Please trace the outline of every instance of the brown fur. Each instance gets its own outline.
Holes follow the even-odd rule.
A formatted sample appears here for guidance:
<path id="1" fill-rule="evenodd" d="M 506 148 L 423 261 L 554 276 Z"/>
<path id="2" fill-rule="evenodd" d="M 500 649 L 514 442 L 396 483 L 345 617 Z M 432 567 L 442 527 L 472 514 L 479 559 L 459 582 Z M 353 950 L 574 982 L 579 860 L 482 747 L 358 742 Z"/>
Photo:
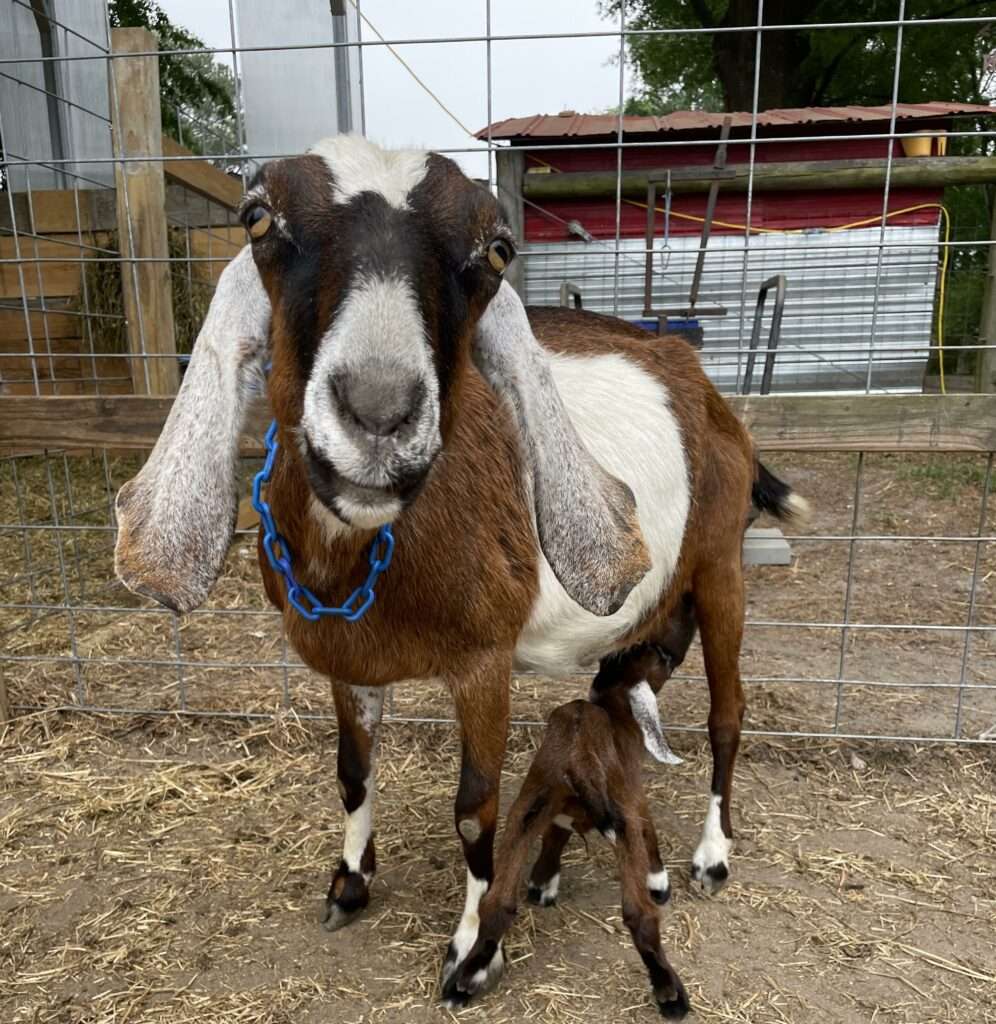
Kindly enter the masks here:
<path id="1" fill-rule="evenodd" d="M 343 533 L 332 540 L 310 510 L 311 491 L 296 434 L 314 346 L 332 321 L 351 272 L 396 252 L 418 274 L 423 316 L 439 374 L 443 447 L 421 493 L 395 522 L 396 554 L 369 613 L 355 625 L 333 617 L 309 623 L 287 606 L 283 582 L 260 557 L 267 595 L 283 613 L 289 640 L 308 666 L 342 683 L 375 687 L 404 679 L 443 677 L 449 683 L 461 728 L 464 755 L 454 816 L 469 868 L 479 878 L 490 879 L 499 783 L 508 723 L 508 691 L 513 652 L 537 596 L 538 554 L 517 432 L 507 408 L 487 386 L 469 357 L 473 329 L 499 282 L 483 262 L 466 259 L 501 228 L 497 204 L 446 160 L 430 157 L 430 173 L 411 195 L 414 211 L 410 238 L 395 217 L 389 238 L 365 235 L 363 218 L 380 216 L 371 202 L 333 206 L 324 161 L 308 157 L 271 165 L 262 173 L 269 200 L 290 226 L 291 240 L 271 234 L 252 248 L 272 305 L 270 397 L 280 428 L 280 449 L 268 495 L 276 522 L 290 545 L 298 578 L 327 604 L 340 604 L 365 577 L 373 530 Z M 536 337 L 551 351 L 580 354 L 619 353 L 665 383 L 682 434 L 689 468 L 692 501 L 679 565 L 656 609 L 617 646 L 662 639 L 678 600 L 691 593 L 702 632 L 711 699 L 709 724 L 715 762 L 713 790 L 723 795 L 723 829 L 730 836 L 729 792 L 743 709 L 738 662 L 743 613 L 740 537 L 749 512 L 755 460 L 749 436 L 703 373 L 694 351 L 681 341 L 654 338 L 615 319 L 577 311 L 534 309 L 529 314 Z M 343 735 L 358 733 L 355 710 L 336 699 Z M 366 884 L 358 873 L 349 877 L 350 909 L 366 900 Z M 347 241 L 338 248 L 337 223 Z M 633 856 L 648 856 L 642 843 Z"/>
<path id="2" fill-rule="evenodd" d="M 494 882 L 479 905 L 480 925 L 477 938 L 460 971 L 451 978 L 444 996 L 457 1003 L 475 994 L 485 974 L 517 912 L 518 894 L 533 839 L 543 836 L 543 848 L 531 881 L 546 882 L 559 871 L 560 854 L 571 833 L 554 821 L 561 816 L 570 817 L 575 832 L 584 835 L 597 828 L 615 844 L 622 889 L 623 918 L 647 968 L 655 996 L 664 1016 L 678 1019 L 687 1013 L 688 1001 L 682 985 L 662 949 L 654 900 L 646 887 L 648 871 L 659 871 L 661 866 L 656 836 L 642 783 L 643 735 L 629 708 L 629 688 L 646 678 L 656 692 L 671 670 L 651 647 L 640 646 L 603 666 L 596 680 L 594 701 L 574 700 L 557 708 L 550 714 L 544 737 L 520 791 L 509 812 L 499 848 Z"/>

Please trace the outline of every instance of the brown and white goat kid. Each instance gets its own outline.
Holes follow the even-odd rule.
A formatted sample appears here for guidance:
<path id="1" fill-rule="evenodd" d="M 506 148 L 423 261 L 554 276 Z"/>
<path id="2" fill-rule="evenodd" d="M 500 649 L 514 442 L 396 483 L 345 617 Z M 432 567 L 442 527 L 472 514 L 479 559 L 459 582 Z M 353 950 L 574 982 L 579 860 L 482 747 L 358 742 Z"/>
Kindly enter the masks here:
<path id="1" fill-rule="evenodd" d="M 268 355 L 272 361 L 268 390 L 281 442 L 267 498 L 292 554 L 298 579 L 327 604 L 337 604 L 366 578 L 368 549 L 377 527 L 391 521 L 398 546 L 367 616 L 353 625 L 335 617 L 308 622 L 288 605 L 283 580 L 260 558 L 267 595 L 283 612 L 288 638 L 307 665 L 331 678 L 339 725 L 338 776 L 346 817 L 343 854 L 326 900 L 325 927 L 337 929 L 367 904 L 375 863 L 373 838 L 374 748 L 387 683 L 442 677 L 452 693 L 462 738 L 462 763 L 454 814 L 468 869 L 467 901 L 444 967 L 444 982 L 457 969 L 476 939 L 479 901 L 489 886 L 513 664 L 556 677 L 582 669 L 614 650 L 658 639 L 678 602 L 689 596 L 699 622 L 710 694 L 709 729 L 715 768 L 703 836 L 693 858 L 693 877 L 713 893 L 728 875 L 731 782 L 744 705 L 738 666 L 744 607 L 740 540 L 753 503 L 784 517 L 800 506 L 790 489 L 760 469 L 749 437 L 684 343 L 651 336 L 616 319 L 578 311 L 525 308 L 501 276 L 515 252 L 496 200 L 443 156 L 381 149 L 358 137 L 342 136 L 319 143 L 308 155 L 268 163 L 257 174 L 241 211 L 251 244 L 223 272 L 170 417 L 147 464 L 118 494 L 117 572 L 126 585 L 180 611 L 200 604 L 220 570 L 234 527 L 239 433 Z"/>
<path id="2" fill-rule="evenodd" d="M 497 853 L 494 882 L 480 903 L 478 936 L 460 971 L 450 976 L 443 994 L 451 1005 L 461 1005 L 487 984 L 490 965 L 517 912 L 518 895 L 532 842 L 542 836 L 541 852 L 529 877 L 529 900 L 547 907 L 556 901 L 562 853 L 573 831 L 583 836 L 595 828 L 614 844 L 621 884 L 623 919 L 648 971 L 656 1003 L 664 1017 L 680 1020 L 690 1008 L 684 987 L 663 952 L 655 903 L 666 903 L 671 889 L 659 887 L 663 871 L 656 833 L 642 781 L 641 761 L 644 749 L 662 763 L 680 764 L 664 738 L 656 703 L 658 691 L 684 657 L 694 633 L 694 615 L 690 602 L 676 617 L 666 646 L 645 644 L 603 658 L 587 701 L 575 700 L 556 708 L 549 716 L 545 734 L 518 795 L 509 811 Z"/>

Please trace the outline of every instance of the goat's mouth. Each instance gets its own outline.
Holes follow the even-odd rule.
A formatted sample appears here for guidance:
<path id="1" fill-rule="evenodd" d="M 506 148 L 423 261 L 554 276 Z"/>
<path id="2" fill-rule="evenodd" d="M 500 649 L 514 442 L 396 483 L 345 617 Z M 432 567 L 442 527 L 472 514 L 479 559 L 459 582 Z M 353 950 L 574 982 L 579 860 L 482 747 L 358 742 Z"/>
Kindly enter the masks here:
<path id="1" fill-rule="evenodd" d="M 305 434 L 305 460 L 310 486 L 316 498 L 346 525 L 364 528 L 376 528 L 397 518 L 401 511 L 416 498 L 424 486 L 434 459 L 434 455 L 415 466 L 408 466 L 390 473 L 389 482 L 384 486 L 375 486 L 350 480 L 332 460 L 316 450 Z"/>

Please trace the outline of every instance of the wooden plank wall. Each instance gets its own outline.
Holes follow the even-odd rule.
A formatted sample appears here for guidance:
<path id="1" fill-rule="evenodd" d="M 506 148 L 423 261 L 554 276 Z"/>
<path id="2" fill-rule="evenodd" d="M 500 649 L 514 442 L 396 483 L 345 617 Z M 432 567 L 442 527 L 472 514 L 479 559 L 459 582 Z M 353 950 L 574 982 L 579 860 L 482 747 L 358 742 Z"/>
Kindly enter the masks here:
<path id="1" fill-rule="evenodd" d="M 32 194 L 30 204 L 24 193 L 13 196 L 14 221 L 5 207 L 0 213 L 0 227 L 21 232 L 17 240 L 8 233 L 0 234 L 0 260 L 21 260 L 0 263 L 0 395 L 125 395 L 133 392 L 127 358 L 92 350 L 87 318 L 81 316 L 82 260 L 109 257 L 93 248 L 110 248 L 114 238 L 107 233 L 116 229 L 114 190 L 43 190 Z M 176 159 L 165 163 L 168 182 L 167 213 L 170 224 L 187 232 L 191 256 L 223 261 L 192 264 L 192 276 L 213 288 L 225 265 L 245 244 L 244 231 L 228 213 L 242 195 L 239 182 L 203 161 L 181 159 L 193 155 L 173 141 L 163 137 L 163 153 Z M 33 308 L 44 304 L 45 311 L 35 308 L 25 318 L 24 297 Z"/>

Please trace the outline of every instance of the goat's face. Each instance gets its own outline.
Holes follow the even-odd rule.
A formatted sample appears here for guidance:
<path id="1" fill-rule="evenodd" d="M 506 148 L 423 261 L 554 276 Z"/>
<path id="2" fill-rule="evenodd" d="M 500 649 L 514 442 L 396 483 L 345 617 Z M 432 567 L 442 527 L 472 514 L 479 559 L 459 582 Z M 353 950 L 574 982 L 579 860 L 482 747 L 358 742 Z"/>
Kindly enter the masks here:
<path id="1" fill-rule="evenodd" d="M 455 373 L 467 356 L 473 328 L 500 285 L 502 273 L 514 254 L 510 232 L 501 220 L 498 204 L 488 192 L 465 177 L 450 159 L 423 153 L 381 150 L 360 137 L 342 136 L 319 143 L 309 155 L 271 163 L 261 168 L 240 211 L 272 309 L 272 369 L 270 391 L 281 426 L 294 431 L 314 495 L 344 523 L 370 528 L 392 520 L 419 493 L 449 431 Z"/>

